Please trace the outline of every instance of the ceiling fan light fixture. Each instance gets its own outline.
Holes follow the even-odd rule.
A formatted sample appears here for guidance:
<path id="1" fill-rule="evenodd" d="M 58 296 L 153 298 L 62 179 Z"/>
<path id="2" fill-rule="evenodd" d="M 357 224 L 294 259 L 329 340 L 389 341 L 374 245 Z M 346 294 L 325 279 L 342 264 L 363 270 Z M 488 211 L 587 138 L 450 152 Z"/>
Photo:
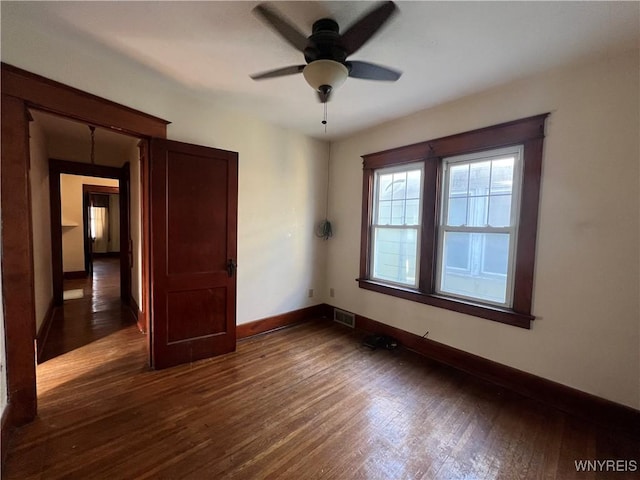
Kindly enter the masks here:
<path id="1" fill-rule="evenodd" d="M 330 87 L 331 90 L 335 89 L 344 83 L 349 74 L 349 71 L 346 66 L 339 62 L 332 60 L 320 59 L 322 60 L 316 60 L 306 65 L 302 73 L 308 84 L 316 91 L 322 91 L 320 87 Z"/>

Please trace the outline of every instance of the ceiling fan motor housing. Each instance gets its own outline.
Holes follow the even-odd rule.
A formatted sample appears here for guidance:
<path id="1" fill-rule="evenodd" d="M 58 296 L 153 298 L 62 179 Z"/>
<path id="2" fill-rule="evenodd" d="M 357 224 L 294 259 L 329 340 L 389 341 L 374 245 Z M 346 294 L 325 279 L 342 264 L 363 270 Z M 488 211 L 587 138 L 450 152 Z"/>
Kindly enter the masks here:
<path id="1" fill-rule="evenodd" d="M 286 41 L 298 51 L 304 54 L 306 65 L 293 65 L 264 72 L 250 76 L 255 80 L 259 80 L 302 73 L 308 84 L 317 92 L 319 100 L 324 104 L 328 101 L 332 91 L 338 87 L 349 77 L 369 80 L 396 81 L 402 73 L 389 68 L 364 61 L 346 61 L 348 57 L 360 49 L 387 21 L 397 9 L 392 0 L 379 3 L 350 26 L 341 35 L 338 23 L 330 18 L 323 18 L 313 23 L 311 35 L 307 37 L 268 4 L 260 4 L 253 10 Z"/>
<path id="2" fill-rule="evenodd" d="M 333 60 L 341 63 L 345 62 L 347 56 L 345 48 L 341 44 L 338 24 L 334 19 L 324 18 L 314 22 L 312 29 L 312 35 L 308 37 L 309 42 L 304 51 L 305 60 L 309 63 L 319 59 L 329 60 Z"/>

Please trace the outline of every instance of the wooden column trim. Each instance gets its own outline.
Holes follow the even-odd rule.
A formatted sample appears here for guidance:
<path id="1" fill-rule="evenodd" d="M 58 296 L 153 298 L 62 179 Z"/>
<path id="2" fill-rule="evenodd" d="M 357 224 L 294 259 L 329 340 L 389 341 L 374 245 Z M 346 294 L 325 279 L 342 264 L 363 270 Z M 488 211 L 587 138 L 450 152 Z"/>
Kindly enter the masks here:
<path id="1" fill-rule="evenodd" d="M 29 129 L 27 112 L 23 101 L 2 93 L 1 109 L 1 169 L 2 269 L 6 348 L 6 361 L 8 402 L 12 404 L 12 422 L 16 425 L 24 424 L 34 418 L 36 413 L 35 366 L 35 309 L 30 190 L 28 173 L 29 145 Z"/>

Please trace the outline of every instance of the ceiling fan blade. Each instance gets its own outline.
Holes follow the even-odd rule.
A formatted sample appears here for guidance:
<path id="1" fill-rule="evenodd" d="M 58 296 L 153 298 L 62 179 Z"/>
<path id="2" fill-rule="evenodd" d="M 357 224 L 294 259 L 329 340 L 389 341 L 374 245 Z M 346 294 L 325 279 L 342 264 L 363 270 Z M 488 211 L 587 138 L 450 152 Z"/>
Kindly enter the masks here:
<path id="1" fill-rule="evenodd" d="M 396 12 L 397 8 L 393 1 L 388 1 L 379 5 L 361 18 L 347 29 L 341 37 L 342 43 L 348 56 L 354 53 L 372 37 L 392 15 Z"/>
<path id="2" fill-rule="evenodd" d="M 294 65 L 296 66 L 291 66 L 280 68 L 251 75 L 250 77 L 254 80 L 259 80 L 278 77 L 295 74 L 299 73 L 303 71 L 306 65 Z"/>
<path id="3" fill-rule="evenodd" d="M 368 62 L 358 61 L 350 61 L 345 63 L 349 69 L 349 77 L 363 79 L 383 81 L 397 81 L 402 74 L 402 72 Z"/>
<path id="4" fill-rule="evenodd" d="M 265 4 L 261 4 L 254 8 L 254 12 L 260 15 L 265 22 L 275 30 L 291 45 L 303 53 L 308 43 L 307 37 L 274 10 L 270 8 Z"/>

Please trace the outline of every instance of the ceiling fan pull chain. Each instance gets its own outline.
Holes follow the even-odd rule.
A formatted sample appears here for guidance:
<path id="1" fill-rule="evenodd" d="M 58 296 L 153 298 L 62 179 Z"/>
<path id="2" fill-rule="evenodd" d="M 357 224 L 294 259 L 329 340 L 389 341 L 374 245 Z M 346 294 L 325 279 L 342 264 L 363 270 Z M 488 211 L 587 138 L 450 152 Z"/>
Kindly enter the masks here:
<path id="1" fill-rule="evenodd" d="M 323 103 L 324 109 L 324 114 L 323 119 L 321 123 L 324 125 L 324 129 L 325 135 L 327 132 L 327 102 Z"/>

